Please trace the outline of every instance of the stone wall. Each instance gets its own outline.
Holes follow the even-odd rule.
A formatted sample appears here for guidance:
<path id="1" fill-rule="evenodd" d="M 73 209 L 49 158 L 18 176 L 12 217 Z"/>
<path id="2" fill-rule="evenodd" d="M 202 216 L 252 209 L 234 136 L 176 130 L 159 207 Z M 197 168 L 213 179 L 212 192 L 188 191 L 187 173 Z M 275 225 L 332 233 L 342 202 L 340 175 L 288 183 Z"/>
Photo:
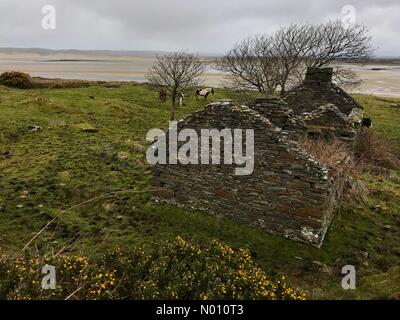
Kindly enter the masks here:
<path id="1" fill-rule="evenodd" d="M 309 67 L 306 74 L 304 83 L 308 85 L 319 87 L 320 86 L 329 85 L 332 83 L 333 75 L 333 68 L 319 68 Z"/>
<path id="2" fill-rule="evenodd" d="M 308 135 L 319 136 L 317 137 L 328 139 L 335 137 L 343 141 L 353 141 L 356 137 L 358 129 L 353 122 L 334 105 L 330 104 L 320 106 L 317 110 L 304 115 L 304 128 Z"/>
<path id="3" fill-rule="evenodd" d="M 276 97 L 264 97 L 256 99 L 253 103 L 249 104 L 249 108 L 259 113 L 263 116 L 269 119 L 272 123 L 281 128 L 289 134 L 292 139 L 298 141 L 307 136 L 326 138 L 331 138 L 335 137 L 344 141 L 351 141 L 355 139 L 358 129 L 353 120 L 338 109 L 335 105 L 331 104 L 322 105 L 312 112 L 306 112 L 297 116 L 285 101 Z"/>
<path id="4" fill-rule="evenodd" d="M 279 128 L 258 112 L 245 106 L 235 106 L 228 102 L 211 104 L 178 123 L 178 131 L 186 128 L 195 129 L 199 134 L 201 129 L 254 129 L 255 153 L 255 165 L 253 175 L 239 176 L 234 175 L 235 165 L 156 165 L 152 167 L 153 177 L 151 181 L 153 187 L 163 189 L 153 194 L 156 200 L 188 208 L 228 217 L 251 226 L 261 227 L 268 232 L 282 235 L 289 238 L 319 246 L 322 242 L 336 204 L 336 195 L 332 181 L 325 167 L 299 147 L 287 132 Z"/>
<path id="5" fill-rule="evenodd" d="M 328 104 L 333 104 L 343 113 L 347 116 L 356 108 L 362 110 L 362 106 L 340 87 L 332 83 L 332 78 L 333 68 L 308 68 L 305 81 L 300 85 L 285 94 L 284 99 L 288 106 L 293 110 L 294 114 L 299 115 L 317 110 L 320 106 Z"/>
<path id="6" fill-rule="evenodd" d="M 296 116 L 293 111 L 284 100 L 273 96 L 268 97 L 261 97 L 257 99 L 252 103 L 249 104 L 249 108 L 250 108 L 269 120 L 275 125 L 280 128 L 286 131 L 302 130 L 304 126 L 304 122 L 300 116 Z"/>

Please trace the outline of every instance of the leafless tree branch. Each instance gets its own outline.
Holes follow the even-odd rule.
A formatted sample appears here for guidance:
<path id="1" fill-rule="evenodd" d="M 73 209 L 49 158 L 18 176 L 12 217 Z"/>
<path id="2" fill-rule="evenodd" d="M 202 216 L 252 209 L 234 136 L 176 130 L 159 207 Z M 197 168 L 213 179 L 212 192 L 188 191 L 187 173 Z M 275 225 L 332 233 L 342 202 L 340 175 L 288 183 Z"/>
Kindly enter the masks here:
<path id="1" fill-rule="evenodd" d="M 218 65 L 219 69 L 227 73 L 227 78 L 231 86 L 240 89 L 253 89 L 263 93 L 274 93 L 279 87 L 282 95 L 289 88 L 301 81 L 304 77 L 307 67 L 324 67 L 336 62 L 341 62 L 362 64 L 371 58 L 374 50 L 371 44 L 371 38 L 366 27 L 362 25 L 347 26 L 338 20 L 326 23 L 315 25 L 309 23 L 295 24 L 280 29 L 272 35 L 259 35 L 244 40 L 236 44 L 220 61 Z M 357 85 L 359 81 L 354 72 L 343 68 L 336 68 L 335 81 L 346 85 Z"/>
<path id="2" fill-rule="evenodd" d="M 186 88 L 197 86 L 199 77 L 206 71 L 206 65 L 202 62 L 198 56 L 184 52 L 176 52 L 158 56 L 157 56 L 155 64 L 149 71 L 147 78 L 150 83 L 158 86 L 165 87 L 168 91 L 172 100 L 172 105 L 171 118 L 173 121 L 174 117 L 177 99 L 180 91 Z"/>

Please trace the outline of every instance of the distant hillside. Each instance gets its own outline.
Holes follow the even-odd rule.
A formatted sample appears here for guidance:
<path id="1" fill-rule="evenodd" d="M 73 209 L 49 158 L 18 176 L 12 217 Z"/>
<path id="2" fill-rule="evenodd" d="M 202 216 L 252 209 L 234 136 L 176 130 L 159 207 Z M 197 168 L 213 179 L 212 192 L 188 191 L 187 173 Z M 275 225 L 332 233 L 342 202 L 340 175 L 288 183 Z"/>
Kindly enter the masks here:
<path id="1" fill-rule="evenodd" d="M 387 57 L 383 58 L 376 58 L 372 59 L 370 63 L 377 64 L 383 64 L 396 65 L 400 65 L 400 58 L 398 57 Z"/>
<path id="2" fill-rule="evenodd" d="M 136 56 L 153 57 L 157 54 L 161 54 L 166 52 L 158 51 L 123 51 L 101 50 L 79 50 L 73 49 L 61 50 L 57 50 L 37 48 L 0 48 L 0 53 L 9 54 L 27 54 L 50 55 L 62 54 L 85 55 L 96 55 L 119 56 Z"/>

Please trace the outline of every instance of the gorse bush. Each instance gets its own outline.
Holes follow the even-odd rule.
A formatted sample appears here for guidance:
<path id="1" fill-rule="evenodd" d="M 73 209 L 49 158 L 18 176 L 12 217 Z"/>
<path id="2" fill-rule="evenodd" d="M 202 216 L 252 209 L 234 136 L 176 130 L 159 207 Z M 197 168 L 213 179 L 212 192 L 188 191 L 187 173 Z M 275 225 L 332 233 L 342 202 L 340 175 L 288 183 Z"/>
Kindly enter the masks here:
<path id="1" fill-rule="evenodd" d="M 273 300 L 294 299 L 305 299 L 305 295 L 289 287 L 283 276 L 273 282 L 255 263 L 246 249 L 234 250 L 228 246 L 217 241 L 213 241 L 205 247 L 190 243 L 179 237 L 172 241 L 163 242 L 147 253 L 141 245 L 131 250 L 116 248 L 108 251 L 96 261 L 90 261 L 84 256 L 65 256 L 37 258 L 26 257 L 11 261 L 3 257 L 0 262 L 0 298 L 5 299 L 94 299 L 269 299 Z M 57 290 L 41 290 L 42 273 L 41 268 L 47 264 L 56 267 L 57 277 Z"/>
<path id="2" fill-rule="evenodd" d="M 126 258 L 127 253 L 117 251 L 107 257 L 106 264 L 109 269 L 113 266 L 122 266 L 116 269 L 117 278 L 131 278 L 121 290 L 121 295 L 134 299 L 300 299 L 305 297 L 287 286 L 283 278 L 275 282 L 269 280 L 262 270 L 255 265 L 248 251 L 244 249 L 234 250 L 228 246 L 217 241 L 212 241 L 209 246 L 203 247 L 186 241 L 178 236 L 174 242 L 167 241 L 149 254 L 139 247 L 132 258 Z"/>
<path id="3" fill-rule="evenodd" d="M 111 289 L 114 283 L 112 273 L 98 274 L 94 267 L 96 265 L 91 265 L 86 257 L 80 256 L 63 256 L 65 255 L 51 258 L 29 258 L 19 259 L 12 261 L 8 261 L 3 259 L 0 263 L 0 272 L 1 276 L 0 287 L 0 299 L 34 300 L 39 299 L 66 299 L 71 293 L 82 290 L 80 294 L 82 298 L 90 299 L 96 297 L 105 297 L 108 292 L 109 286 Z M 56 269 L 56 276 L 57 286 L 55 290 L 42 290 L 42 280 L 45 275 L 41 274 L 43 266 L 53 265 Z"/>
<path id="4" fill-rule="evenodd" d="M 9 87 L 23 89 L 31 88 L 32 83 L 30 75 L 26 73 L 15 71 L 11 71 L 9 72 L 5 72 L 0 75 L 0 85 L 3 85 Z"/>

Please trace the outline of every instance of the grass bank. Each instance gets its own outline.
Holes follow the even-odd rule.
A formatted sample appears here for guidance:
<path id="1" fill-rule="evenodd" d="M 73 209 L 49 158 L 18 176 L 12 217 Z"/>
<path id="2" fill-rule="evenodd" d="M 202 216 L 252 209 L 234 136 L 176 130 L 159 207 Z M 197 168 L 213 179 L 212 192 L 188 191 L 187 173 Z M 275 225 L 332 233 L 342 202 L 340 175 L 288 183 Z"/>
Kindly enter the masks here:
<path id="1" fill-rule="evenodd" d="M 270 235 L 259 230 L 244 226 L 227 219 L 153 203 L 147 191 L 150 173 L 144 155 L 146 149 L 145 136 L 150 128 L 167 128 L 169 116 L 169 106 L 159 102 L 157 91 L 145 85 L 93 86 L 83 88 L 19 90 L 0 87 L 0 247 L 9 254 L 19 253 L 33 236 L 62 211 L 71 208 L 60 216 L 32 243 L 32 247 L 42 252 L 57 251 L 63 248 L 65 253 L 78 252 L 89 257 L 94 256 L 115 245 L 132 246 L 142 243 L 149 246 L 155 241 L 174 239 L 177 235 L 204 243 L 212 239 L 218 239 L 234 247 L 247 247 L 268 275 L 286 274 L 291 284 L 306 291 L 311 298 L 357 299 L 384 298 L 400 298 L 400 242 L 400 179 L 396 176 L 389 178 L 365 175 L 363 179 L 372 193 L 366 205 L 345 205 L 338 211 L 323 247 L 318 249 Z M 400 151 L 400 100 L 357 95 L 374 122 L 375 130 L 390 139 Z M 348 264 L 356 265 L 358 273 L 357 291 L 344 291 L 341 287 L 341 268 Z M 196 101 L 189 92 L 187 103 L 176 115 L 181 118 L 202 107 L 205 101 Z M 211 100 L 227 98 L 240 99 L 237 94 L 224 90 L 218 90 Z M 97 200 L 83 203 L 92 198 Z"/>

